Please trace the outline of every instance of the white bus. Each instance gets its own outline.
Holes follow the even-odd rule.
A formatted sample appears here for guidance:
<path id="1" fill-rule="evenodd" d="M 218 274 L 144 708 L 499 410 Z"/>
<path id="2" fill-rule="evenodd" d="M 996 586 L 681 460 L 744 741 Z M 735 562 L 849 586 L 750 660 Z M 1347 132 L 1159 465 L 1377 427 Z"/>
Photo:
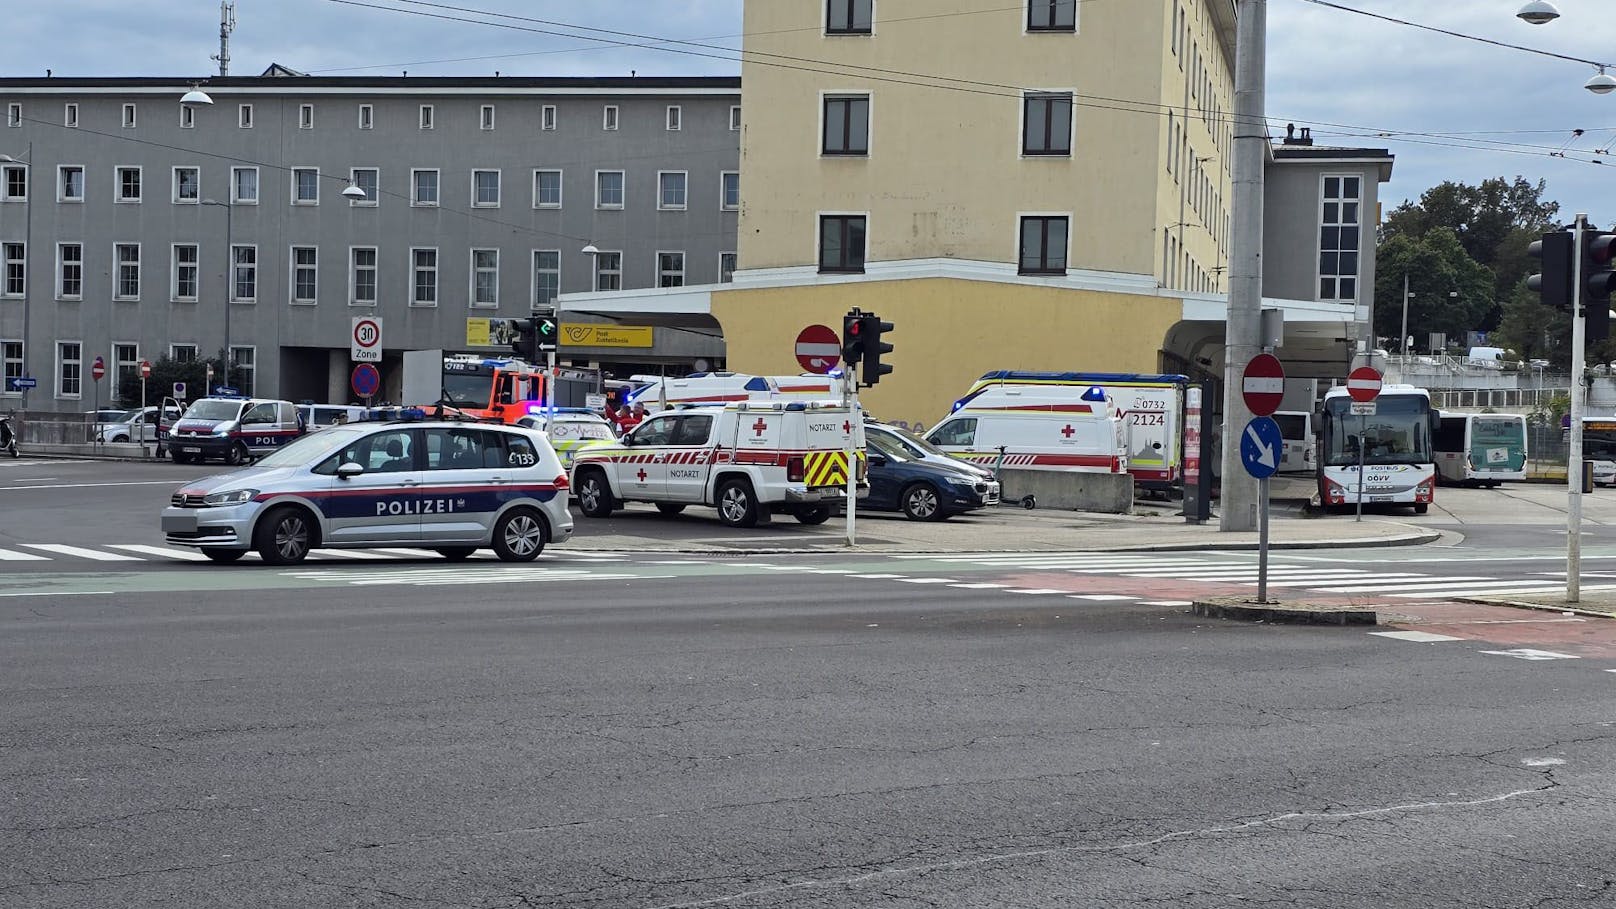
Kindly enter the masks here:
<path id="1" fill-rule="evenodd" d="M 1317 476 L 1320 502 L 1327 507 L 1351 506 L 1361 501 L 1365 504 L 1409 504 L 1417 514 L 1425 514 L 1434 498 L 1436 480 L 1433 441 L 1439 413 L 1432 408 L 1428 391 L 1409 385 L 1385 385 L 1374 403 L 1374 415 L 1351 414 L 1352 402 L 1345 387 L 1331 388 L 1326 394 L 1319 413 L 1320 452 Z"/>
<path id="2" fill-rule="evenodd" d="M 1299 411 L 1277 411 L 1271 416 L 1280 428 L 1284 446 L 1279 467 L 1279 472 L 1293 472 L 1310 473 L 1314 471 L 1316 439 L 1313 427 L 1313 414 Z"/>
<path id="3" fill-rule="evenodd" d="M 1440 425 L 1435 434 L 1434 444 L 1440 481 L 1494 487 L 1504 480 L 1525 480 L 1528 455 L 1526 419 L 1523 415 L 1494 413 L 1440 412 Z"/>

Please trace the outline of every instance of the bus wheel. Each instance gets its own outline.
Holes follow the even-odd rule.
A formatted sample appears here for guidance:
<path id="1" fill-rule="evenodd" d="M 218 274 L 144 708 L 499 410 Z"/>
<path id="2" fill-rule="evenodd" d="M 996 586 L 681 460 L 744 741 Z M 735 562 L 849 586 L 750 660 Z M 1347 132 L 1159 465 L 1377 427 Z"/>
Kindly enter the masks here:
<path id="1" fill-rule="evenodd" d="M 1425 503 L 1419 503 L 1414 505 L 1414 512 L 1417 514 L 1422 515 L 1427 513 L 1429 509 L 1429 504 Z"/>

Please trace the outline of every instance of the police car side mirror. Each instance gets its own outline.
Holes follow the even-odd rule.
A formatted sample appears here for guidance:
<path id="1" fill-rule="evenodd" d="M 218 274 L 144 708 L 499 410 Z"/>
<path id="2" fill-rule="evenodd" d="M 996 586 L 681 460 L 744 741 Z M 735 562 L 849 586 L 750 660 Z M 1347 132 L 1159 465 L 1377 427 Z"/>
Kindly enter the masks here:
<path id="1" fill-rule="evenodd" d="M 348 461 L 339 465 L 337 469 L 336 474 L 339 479 L 350 479 L 363 473 L 364 469 L 360 463 L 352 461 Z"/>

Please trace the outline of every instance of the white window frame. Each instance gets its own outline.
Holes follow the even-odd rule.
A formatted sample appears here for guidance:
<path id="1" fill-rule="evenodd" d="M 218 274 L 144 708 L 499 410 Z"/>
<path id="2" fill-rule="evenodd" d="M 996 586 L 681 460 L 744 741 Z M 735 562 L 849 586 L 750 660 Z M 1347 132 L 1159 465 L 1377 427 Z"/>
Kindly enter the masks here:
<path id="1" fill-rule="evenodd" d="M 738 267 L 738 255 L 735 251 L 719 252 L 718 269 L 718 283 L 733 283 L 733 276 Z M 729 270 L 730 277 L 726 280 L 725 275 L 726 258 L 729 259 Z"/>
<path id="2" fill-rule="evenodd" d="M 114 169 L 114 204 L 138 204 L 142 203 L 144 187 L 143 167 L 138 165 L 117 165 Z M 124 197 L 123 176 L 128 172 L 135 173 L 138 192 L 132 197 Z"/>
<path id="3" fill-rule="evenodd" d="M 679 105 L 668 105 L 666 109 L 666 117 L 665 126 L 667 131 L 682 131 L 682 107 Z"/>
<path id="4" fill-rule="evenodd" d="M 545 168 L 537 168 L 533 170 L 532 197 L 532 207 L 536 209 L 562 209 L 564 200 L 564 173 L 561 169 Z M 540 174 L 554 173 L 557 177 L 557 201 L 553 203 L 542 202 L 540 198 Z"/>
<path id="5" fill-rule="evenodd" d="M 11 299 L 26 299 L 28 282 L 27 265 L 27 243 L 9 240 L 0 245 L 0 297 Z M 10 291 L 10 276 L 14 265 L 17 269 L 21 279 L 21 291 Z M 21 255 L 13 258 L 10 254 L 14 247 Z"/>
<path id="6" fill-rule="evenodd" d="M 176 204 L 199 204 L 201 198 L 200 181 L 200 166 L 173 166 L 171 170 L 171 203 Z M 180 191 L 181 183 L 180 178 L 180 171 L 194 171 L 196 175 L 196 198 L 180 198 Z"/>
<path id="7" fill-rule="evenodd" d="M 689 196 L 689 176 L 688 171 L 678 170 L 658 171 L 657 180 L 657 210 L 662 211 L 683 211 L 688 210 Z M 682 202 L 671 204 L 666 202 L 664 190 L 664 178 L 676 176 L 682 179 Z"/>
<path id="8" fill-rule="evenodd" d="M 68 242 L 56 242 L 55 299 L 63 301 L 81 301 L 83 297 L 85 277 L 84 243 Z M 78 272 L 77 278 L 78 290 L 77 294 L 68 294 L 64 292 L 66 283 L 64 269 L 67 264 L 64 254 L 66 247 L 77 247 L 78 257 L 76 261 Z"/>
<path id="9" fill-rule="evenodd" d="M 179 127 L 183 129 L 191 129 L 195 127 L 195 109 L 190 105 L 181 103 L 180 108 Z"/>
<path id="10" fill-rule="evenodd" d="M 502 173 L 500 169 L 494 168 L 474 168 L 471 173 L 471 208 L 501 208 L 502 180 Z M 494 174 L 494 183 L 495 197 L 493 202 L 479 201 L 477 179 L 480 174 Z"/>
<path id="11" fill-rule="evenodd" d="M 595 171 L 595 209 L 600 210 L 624 210 L 626 206 L 626 171 L 603 169 Z M 605 174 L 616 174 L 623 179 L 620 186 L 620 191 L 622 198 L 618 203 L 614 204 L 603 203 L 601 177 Z"/>
<path id="12" fill-rule="evenodd" d="M 318 206 L 320 202 L 320 173 L 318 168 L 310 166 L 295 166 L 290 169 L 291 175 L 291 204 L 295 206 Z M 313 181 L 314 195 L 312 199 L 299 199 L 299 176 L 306 173 L 313 175 Z"/>
<path id="13" fill-rule="evenodd" d="M 739 105 L 732 105 L 729 109 L 729 118 L 728 122 L 730 131 L 740 131 L 742 123 L 741 115 L 742 107 Z"/>
<path id="14" fill-rule="evenodd" d="M 21 103 L 17 102 L 10 102 L 7 106 L 7 126 L 10 128 L 20 128 L 22 125 L 23 113 L 23 107 Z"/>
<path id="15" fill-rule="evenodd" d="M 441 174 L 440 170 L 436 168 L 412 168 L 411 173 L 410 186 L 411 190 L 410 203 L 413 207 L 440 207 L 442 191 Z M 434 176 L 434 194 L 435 198 L 431 201 L 420 201 L 418 175 L 429 173 Z"/>
<path id="16" fill-rule="evenodd" d="M 122 106 L 121 117 L 121 126 L 126 129 L 137 128 L 138 116 L 138 109 L 136 103 L 124 103 Z"/>
<path id="17" fill-rule="evenodd" d="M 12 389 L 8 378 L 21 377 L 25 374 L 26 352 L 25 342 L 20 338 L 0 338 L 0 397 L 21 397 L 21 390 Z M 9 356 L 6 349 L 11 345 L 16 345 L 17 353 L 15 357 Z"/>
<path id="18" fill-rule="evenodd" d="M 227 291 L 230 303 L 255 304 L 260 283 L 258 247 L 256 244 L 232 244 L 229 253 L 229 262 L 230 266 Z M 241 295 L 237 293 L 239 270 L 250 269 L 252 295 Z M 239 254 L 244 251 L 251 252 L 251 264 L 242 264 Z"/>
<path id="19" fill-rule="evenodd" d="M 541 124 L 540 129 L 544 131 L 553 131 L 557 129 L 558 121 L 558 115 L 557 106 L 552 104 L 548 104 L 541 107 Z"/>
<path id="20" fill-rule="evenodd" d="M 1315 301 L 1342 304 L 1358 302 L 1363 297 L 1365 188 L 1366 179 L 1362 173 L 1337 172 L 1319 174 L 1317 185 L 1318 204 L 1316 209 L 1313 245 L 1314 279 L 1313 293 Z M 1325 275 L 1320 268 L 1322 257 L 1326 252 L 1322 247 L 1322 230 L 1326 227 L 1346 228 L 1338 210 L 1336 222 L 1324 221 L 1324 205 L 1332 201 L 1339 205 L 1349 202 L 1357 204 L 1357 221 L 1353 226 L 1357 233 L 1358 245 L 1351 253 L 1356 256 L 1357 268 L 1349 275 L 1354 281 L 1355 295 L 1346 298 L 1340 294 L 1340 281 L 1344 274 L 1338 270 L 1334 275 Z M 1358 183 L 1357 195 L 1349 198 L 1343 195 L 1331 200 L 1325 197 L 1326 182 L 1332 178 L 1340 180 L 1355 179 Z M 1336 282 L 1336 295 L 1326 298 L 1320 291 L 1320 283 L 1324 277 L 1332 277 Z M 1334 252 L 1338 256 L 1344 251 L 1338 247 Z"/>
<path id="21" fill-rule="evenodd" d="M 683 287 L 686 283 L 687 265 L 688 257 L 686 251 L 680 250 L 659 250 L 655 252 L 656 280 L 656 287 Z M 679 256 L 678 262 L 679 266 L 676 270 L 665 270 L 663 267 L 662 256 Z M 663 280 L 666 275 L 677 275 L 678 284 L 664 285 Z"/>
<path id="22" fill-rule="evenodd" d="M 310 130 L 314 128 L 314 105 L 311 103 L 300 103 L 298 111 L 298 128 L 302 130 Z"/>
<path id="23" fill-rule="evenodd" d="M 258 166 L 232 166 L 231 171 L 230 185 L 231 205 L 259 205 L 262 193 L 262 185 Z M 238 173 L 250 172 L 254 175 L 253 186 L 254 195 L 250 198 L 243 196 L 239 193 L 240 185 L 238 181 Z"/>
<path id="24" fill-rule="evenodd" d="M 84 375 L 84 346 L 82 341 L 74 339 L 57 339 L 55 346 L 55 356 L 56 398 L 60 399 L 77 400 L 82 398 L 82 390 Z M 70 393 L 65 390 L 64 369 L 70 363 L 77 365 L 77 375 L 74 380 L 77 385 L 77 390 Z M 75 358 L 69 360 L 65 355 L 65 345 L 75 345 L 77 349 Z"/>
<path id="25" fill-rule="evenodd" d="M 349 246 L 347 264 L 348 278 L 348 306 L 374 308 L 379 301 L 380 283 L 379 285 L 380 269 L 379 247 L 374 246 Z M 376 297 L 368 301 L 360 301 L 357 296 L 360 266 L 357 261 L 357 253 L 368 250 L 373 256 L 373 265 L 369 266 L 373 273 L 371 284 Z"/>
<path id="26" fill-rule="evenodd" d="M 169 358 L 178 362 L 196 362 L 198 355 L 198 345 L 194 343 L 170 343 L 168 350 Z M 186 358 L 181 358 L 181 352 L 187 354 Z"/>
<path id="27" fill-rule="evenodd" d="M 496 121 L 495 116 L 496 112 L 494 104 L 484 104 L 479 106 L 479 128 L 483 131 L 490 131 L 494 130 Z"/>
<path id="28" fill-rule="evenodd" d="M 469 271 L 468 304 L 471 309 L 497 309 L 499 305 L 499 257 L 500 249 L 493 247 L 475 247 L 470 249 L 468 261 Z M 493 277 L 493 300 L 489 302 L 479 302 L 477 298 L 477 280 L 480 274 L 491 273 Z M 477 265 L 477 253 L 489 253 L 493 253 L 494 263 L 491 268 L 482 268 Z"/>
<path id="29" fill-rule="evenodd" d="M 87 191 L 86 180 L 87 176 L 86 169 L 83 165 L 71 164 L 62 164 L 57 167 L 57 202 L 62 203 L 84 203 Z M 79 177 L 79 193 L 76 197 L 66 195 L 67 184 L 66 175 L 75 170 Z"/>
<path id="30" fill-rule="evenodd" d="M 288 287 L 290 305 L 317 305 L 318 301 L 319 267 L 318 246 L 300 244 L 289 247 L 289 282 Z M 307 269 L 313 273 L 313 294 L 309 296 L 299 296 L 299 271 Z M 309 265 L 302 265 L 298 260 L 298 253 L 304 250 L 314 251 L 314 262 Z"/>
<path id="31" fill-rule="evenodd" d="M 601 250 L 592 257 L 594 260 L 592 280 L 592 288 L 599 292 L 602 276 L 609 273 L 616 275 L 617 283 L 615 290 L 621 290 L 623 286 L 623 250 Z M 605 257 L 616 256 L 617 268 L 612 270 L 603 269 L 601 263 Z"/>
<path id="32" fill-rule="evenodd" d="M 358 121 L 357 128 L 363 130 L 374 129 L 374 105 L 366 103 L 358 105 Z"/>
<path id="33" fill-rule="evenodd" d="M 619 129 L 620 119 L 620 111 L 618 105 L 603 105 L 603 112 L 602 129 L 606 131 L 615 131 Z"/>
<path id="34" fill-rule="evenodd" d="M 721 171 L 720 180 L 720 211 L 738 211 L 740 207 L 740 171 Z M 736 200 L 734 205 L 729 204 L 727 188 L 727 183 L 732 176 L 736 183 Z"/>
<path id="35" fill-rule="evenodd" d="M 198 302 L 200 294 L 200 243 L 191 243 L 175 242 L 170 244 L 170 302 L 181 303 L 193 303 Z M 181 281 L 180 272 L 182 267 L 188 267 L 194 270 L 193 287 L 197 292 L 189 296 L 181 296 L 180 291 Z M 183 247 L 196 251 L 196 261 L 189 263 L 182 263 L 178 256 L 178 250 Z"/>
<path id="36" fill-rule="evenodd" d="M 78 128 L 79 124 L 79 104 L 76 102 L 68 102 L 64 104 L 64 115 L 63 124 L 65 128 Z"/>
<path id="37" fill-rule="evenodd" d="M 119 396 L 119 390 L 126 375 L 138 377 L 139 365 L 141 361 L 138 342 L 128 341 L 114 341 L 112 345 L 112 382 L 109 392 L 109 399 L 116 400 Z M 131 353 L 130 359 L 119 355 L 124 352 Z"/>
<path id="38" fill-rule="evenodd" d="M 112 268 L 112 300 L 120 302 L 138 302 L 141 297 L 142 273 L 142 245 L 138 242 L 121 241 L 113 243 Z M 123 293 L 123 271 L 127 264 L 133 267 L 134 273 L 134 285 L 135 291 L 133 295 Z M 120 256 L 121 250 L 131 246 L 134 251 L 133 263 L 126 263 Z"/>
<path id="39" fill-rule="evenodd" d="M 231 345 L 227 351 L 227 369 L 233 372 L 246 373 L 246 381 L 240 383 L 238 390 L 242 395 L 252 397 L 256 391 L 256 359 L 257 345 Z M 227 375 L 228 379 L 237 380 L 236 376 Z M 243 352 L 247 353 L 247 357 L 243 358 L 239 355 Z"/>
<path id="40" fill-rule="evenodd" d="M 430 104 L 424 104 L 419 106 L 418 119 L 418 125 L 420 130 L 430 130 L 434 128 L 434 106 Z"/>
<path id="41" fill-rule="evenodd" d="M 561 285 L 562 255 L 560 249 L 533 249 L 530 256 L 530 279 L 531 283 L 530 306 L 531 311 L 543 311 L 555 308 L 556 300 L 540 301 L 540 274 L 553 274 L 555 278 L 556 297 L 559 297 Z M 555 256 L 555 268 L 541 270 L 539 266 L 539 257 L 542 253 Z"/>
<path id="42" fill-rule="evenodd" d="M 441 296 L 440 268 L 439 263 L 441 254 L 437 247 L 410 247 L 410 307 L 438 307 Z M 422 300 L 419 295 L 420 285 L 418 278 L 422 272 L 429 272 L 432 278 L 431 283 L 433 298 L 429 301 Z M 429 251 L 433 254 L 431 266 L 421 266 L 417 259 L 417 253 Z"/>
<path id="43" fill-rule="evenodd" d="M 25 165 L 8 164 L 0 167 L 0 201 L 15 202 L 27 202 L 33 184 L 31 168 Z M 12 174 L 21 174 L 24 190 L 23 194 L 18 195 L 9 193 Z"/>
<path id="44" fill-rule="evenodd" d="M 379 201 L 378 197 L 380 193 L 380 168 L 376 166 L 360 166 L 350 168 L 350 184 L 365 190 L 366 195 L 365 199 L 348 199 L 350 207 L 376 207 Z M 376 178 L 374 186 L 369 189 L 359 186 L 358 173 L 367 171 L 374 173 Z"/>
<path id="45" fill-rule="evenodd" d="M 1072 26 L 1068 28 L 1061 26 L 1054 26 L 1034 29 L 1031 25 L 1031 14 L 1030 3 L 1023 5 L 1021 26 L 1023 34 L 1034 35 L 1076 35 L 1080 30 L 1080 16 L 1082 0 L 1074 0 L 1072 12 Z M 1033 0 L 1033 2 L 1047 3 L 1049 0 Z"/>
<path id="46" fill-rule="evenodd" d="M 254 125 L 254 109 L 252 104 L 248 103 L 243 103 L 238 105 L 238 129 L 252 129 Z"/>

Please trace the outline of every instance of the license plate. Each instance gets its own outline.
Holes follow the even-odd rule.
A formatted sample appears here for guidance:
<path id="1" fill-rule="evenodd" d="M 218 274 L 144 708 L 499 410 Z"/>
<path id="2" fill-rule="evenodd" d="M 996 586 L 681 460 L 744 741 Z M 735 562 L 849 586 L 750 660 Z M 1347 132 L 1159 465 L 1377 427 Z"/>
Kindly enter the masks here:
<path id="1" fill-rule="evenodd" d="M 1386 495 L 1372 495 L 1368 497 L 1370 502 L 1391 502 L 1394 500 L 1394 496 Z"/>
<path id="2" fill-rule="evenodd" d="M 183 453 L 200 453 L 201 449 L 198 447 L 190 447 L 181 447 L 180 450 Z"/>
<path id="3" fill-rule="evenodd" d="M 173 515 L 163 516 L 161 520 L 161 530 L 166 533 L 186 532 L 193 533 L 198 530 L 198 517 L 194 514 L 187 514 L 183 515 Z"/>

